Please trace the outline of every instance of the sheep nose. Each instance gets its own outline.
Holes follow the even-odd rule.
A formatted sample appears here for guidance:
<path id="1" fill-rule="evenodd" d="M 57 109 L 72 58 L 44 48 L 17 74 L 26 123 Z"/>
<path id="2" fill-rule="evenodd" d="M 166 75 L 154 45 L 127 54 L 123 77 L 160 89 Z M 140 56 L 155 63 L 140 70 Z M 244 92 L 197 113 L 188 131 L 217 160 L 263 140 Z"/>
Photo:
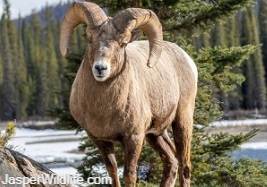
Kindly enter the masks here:
<path id="1" fill-rule="evenodd" d="M 107 66 L 105 65 L 101 65 L 97 64 L 96 66 L 95 64 L 95 69 L 97 70 L 100 75 L 102 71 L 107 69 Z"/>

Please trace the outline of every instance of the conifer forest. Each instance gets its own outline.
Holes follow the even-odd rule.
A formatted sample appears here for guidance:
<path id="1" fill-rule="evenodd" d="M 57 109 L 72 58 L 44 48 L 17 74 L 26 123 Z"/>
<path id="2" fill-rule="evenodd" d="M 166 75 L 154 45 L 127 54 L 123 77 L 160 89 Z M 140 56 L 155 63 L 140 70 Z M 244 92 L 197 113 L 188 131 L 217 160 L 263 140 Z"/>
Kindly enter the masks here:
<path id="1" fill-rule="evenodd" d="M 267 0 L 152 0 L 92 0 L 91 2 L 97 3 L 108 15 L 113 16 L 118 12 L 129 7 L 137 7 L 151 9 L 157 14 L 163 26 L 164 40 L 176 43 L 191 56 L 197 65 L 199 77 L 198 82 L 198 89 L 194 119 L 194 128 L 191 157 L 192 163 L 192 186 L 227 186 L 231 187 L 250 186 L 267 186 L 267 166 L 266 162 L 247 159 L 232 159 L 232 152 L 238 149 L 241 144 L 249 140 L 258 133 L 257 128 L 245 134 L 234 135 L 227 133 L 219 133 L 209 134 L 207 129 L 211 122 L 221 119 L 236 119 L 244 117 L 258 117 L 267 118 Z M 78 125 L 70 114 L 68 104 L 71 85 L 74 79 L 88 41 L 85 32 L 85 26 L 81 25 L 73 32 L 70 44 L 70 52 L 67 58 L 63 58 L 59 50 L 59 40 L 60 24 L 67 9 L 73 1 L 65 3 L 60 2 L 56 5 L 43 7 L 40 11 L 32 11 L 31 15 L 13 20 L 11 16 L 9 0 L 3 0 L 4 8 L 0 23 L 0 121 L 38 119 L 49 117 L 56 118 L 58 127 L 66 129 L 79 129 Z M 145 179 L 151 186 L 158 186 L 162 168 L 160 158 L 145 144 L 139 161 L 140 165 L 149 165 L 150 170 Z M 87 154 L 78 170 L 85 179 L 94 174 L 94 166 L 102 162 L 99 153 L 91 142 L 86 137 L 78 149 L 83 150 L 90 148 L 91 152 Z M 123 158 L 121 149 L 117 145 L 118 158 Z M 119 167 L 123 160 L 118 159 Z M 147 39 L 144 35 L 142 39 Z"/>
<path id="2" fill-rule="evenodd" d="M 135 7 L 145 6 L 152 9 L 160 16 L 163 23 L 163 28 L 165 32 L 165 39 L 178 43 L 180 46 L 188 48 L 189 53 L 199 53 L 208 56 L 203 50 L 210 48 L 217 50 L 240 46 L 252 45 L 256 46 L 255 51 L 237 67 L 227 64 L 226 60 L 214 66 L 223 65 L 228 70 L 221 74 L 219 85 L 213 85 L 212 92 L 213 101 L 220 102 L 220 106 L 225 112 L 239 110 L 257 110 L 265 112 L 266 107 L 267 61 L 267 1 L 261 0 L 256 2 L 257 4 L 247 6 L 241 4 L 242 11 L 233 13 L 234 11 L 219 15 L 221 10 L 213 10 L 214 17 L 208 18 L 208 14 L 196 17 L 191 12 L 187 20 L 182 12 L 187 13 L 186 0 L 183 7 L 174 9 L 175 1 L 167 1 L 159 7 L 149 1 L 137 1 L 131 4 Z M 19 120 L 34 117 L 44 117 L 48 115 L 49 111 L 65 104 L 64 98 L 60 93 L 65 88 L 69 86 L 63 74 L 68 63 L 60 54 L 58 46 L 60 23 L 69 3 L 61 3 L 52 7 L 48 6 L 44 7 L 40 12 L 33 11 L 31 15 L 24 18 L 20 17 L 15 20 L 11 20 L 9 1 L 5 1 L 4 13 L 1 16 L 0 29 L 1 33 L 0 40 L 0 102 L 2 107 L 0 109 L 0 120 L 7 120 L 15 119 Z M 84 45 L 86 41 L 83 28 L 78 28 L 72 39 L 71 50 L 72 54 L 81 54 L 84 49 Z M 117 10 L 124 8 L 123 2 L 120 6 L 114 2 L 109 4 L 110 9 L 109 12 L 112 16 Z M 201 6 L 208 11 L 210 4 L 216 5 L 216 1 L 209 1 Z M 236 80 L 232 85 L 225 86 L 224 83 L 230 80 Z M 94 1 L 105 6 L 106 1 Z M 167 11 L 167 6 L 174 6 L 170 12 Z M 228 1 L 221 1 L 225 3 L 225 8 L 232 5 L 227 4 Z M 130 5 L 127 0 L 125 6 Z M 223 17 L 229 17 L 226 19 L 220 19 Z M 195 22 L 191 26 L 190 22 Z M 197 1 L 194 3 L 202 3 Z M 199 83 L 200 88 L 202 83 Z"/>

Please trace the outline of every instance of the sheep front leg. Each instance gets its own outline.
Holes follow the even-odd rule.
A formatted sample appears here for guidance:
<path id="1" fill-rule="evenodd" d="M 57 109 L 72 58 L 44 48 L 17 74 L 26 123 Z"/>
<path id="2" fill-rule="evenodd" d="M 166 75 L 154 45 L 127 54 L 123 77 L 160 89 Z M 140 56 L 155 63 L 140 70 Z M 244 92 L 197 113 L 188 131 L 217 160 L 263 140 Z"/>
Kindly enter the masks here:
<path id="1" fill-rule="evenodd" d="M 124 158 L 125 156 L 124 163 L 124 172 L 123 176 L 125 185 L 125 187 L 135 187 L 137 178 L 137 165 L 139 157 L 141 152 L 144 139 L 144 135 L 130 135 L 124 137 L 122 142 L 124 150 Z"/>
<path id="2" fill-rule="evenodd" d="M 101 140 L 97 140 L 92 137 L 90 137 L 95 144 L 98 148 L 100 152 L 105 164 L 110 177 L 112 178 L 112 187 L 121 187 L 117 170 L 117 164 L 115 156 L 114 146 L 112 142 L 103 141 Z"/>

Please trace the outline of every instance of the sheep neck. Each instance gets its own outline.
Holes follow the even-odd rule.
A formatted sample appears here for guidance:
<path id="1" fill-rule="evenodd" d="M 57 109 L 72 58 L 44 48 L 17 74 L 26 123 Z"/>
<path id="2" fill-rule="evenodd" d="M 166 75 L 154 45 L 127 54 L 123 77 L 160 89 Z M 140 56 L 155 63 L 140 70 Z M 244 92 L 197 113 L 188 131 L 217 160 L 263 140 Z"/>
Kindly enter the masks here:
<path id="1" fill-rule="evenodd" d="M 104 82 L 99 82 L 95 80 L 91 71 L 90 70 L 88 74 L 88 69 L 92 70 L 91 67 L 88 63 L 83 62 L 82 66 L 83 82 L 83 90 L 84 96 L 88 102 L 85 110 L 89 110 L 89 113 L 95 117 L 98 116 L 101 118 L 103 117 L 103 114 L 108 115 L 113 115 L 113 113 L 123 112 L 126 108 L 127 99 L 129 92 L 130 81 L 127 77 L 130 69 L 128 63 L 124 60 L 123 66 L 117 74 Z"/>

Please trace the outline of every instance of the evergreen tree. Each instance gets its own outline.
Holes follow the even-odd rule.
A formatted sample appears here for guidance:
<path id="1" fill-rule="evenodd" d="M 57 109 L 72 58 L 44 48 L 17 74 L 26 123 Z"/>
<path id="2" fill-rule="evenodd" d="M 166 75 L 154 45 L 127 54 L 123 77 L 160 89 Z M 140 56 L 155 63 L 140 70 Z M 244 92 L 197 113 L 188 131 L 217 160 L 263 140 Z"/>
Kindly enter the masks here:
<path id="1" fill-rule="evenodd" d="M 212 40 L 212 45 L 216 47 L 218 46 L 222 47 L 226 47 L 227 45 L 225 29 L 225 25 L 227 25 L 223 23 L 219 23 L 217 24 L 216 24 L 212 31 L 211 36 L 212 34 L 211 42 Z M 212 96 L 220 100 L 222 109 L 225 111 L 228 109 L 228 100 L 226 94 L 223 90 L 219 90 L 217 96 Z"/>
<path id="2" fill-rule="evenodd" d="M 213 37 L 212 40 L 213 46 L 217 46 L 226 47 L 227 45 L 226 35 L 225 30 L 225 25 L 224 23 L 220 23 L 214 26 L 216 27 L 213 30 L 213 34 L 212 32 Z"/>
<path id="3" fill-rule="evenodd" d="M 254 54 L 244 63 L 243 69 L 246 80 L 243 85 L 244 101 L 243 105 L 245 109 L 264 109 L 266 106 L 266 92 L 265 79 L 264 75 L 265 75 L 262 59 L 261 49 L 259 47 Z M 245 45 L 249 43 L 252 44 L 259 45 L 259 36 L 258 27 L 255 16 L 254 9 L 248 8 L 244 13 L 242 19 L 242 32 L 241 45 Z"/>
<path id="4" fill-rule="evenodd" d="M 206 32 L 207 33 L 202 33 L 199 38 L 201 43 L 200 47 L 201 46 L 199 49 L 205 47 L 210 47 L 211 46 L 210 41 L 210 35 Z"/>
<path id="5" fill-rule="evenodd" d="M 18 52 L 17 58 L 15 62 L 15 66 L 14 66 L 16 74 L 15 78 L 16 96 L 16 111 L 17 116 L 15 117 L 19 120 L 20 119 L 26 119 L 27 115 L 27 109 L 29 101 L 29 90 L 30 90 L 29 86 L 27 79 L 27 69 L 24 57 L 24 50 L 22 40 L 21 29 L 21 18 L 19 18 L 18 23 L 18 31 L 16 44 L 17 46 L 17 54 Z"/>
<path id="6" fill-rule="evenodd" d="M 45 53 L 46 59 L 47 69 L 46 73 L 47 79 L 47 87 L 49 88 L 48 93 L 49 102 L 48 103 L 48 109 L 51 109 L 56 107 L 59 103 L 58 93 L 57 95 L 55 91 L 58 91 L 60 82 L 58 72 L 59 72 L 58 67 L 58 63 L 57 58 L 55 52 L 56 52 L 54 46 L 54 38 L 53 36 L 55 24 L 52 18 L 51 8 L 50 7 L 46 7 L 45 9 L 47 26 L 46 27 L 46 36 L 45 45 L 46 55 Z"/>
<path id="7" fill-rule="evenodd" d="M 0 52 L 0 105 L 3 106 L 3 101 L 4 103 L 3 97 L 2 93 L 3 95 L 3 64 L 2 55 Z M 3 109 L 1 106 L 0 111 L 0 120 L 3 115 Z M 0 44 L 0 51 L 2 51 L 1 48 L 2 47 Z M 0 31 L 1 29 L 1 23 L 0 25 Z M 2 43 L 1 41 L 1 37 L 0 39 L 0 43 Z"/>
<path id="8" fill-rule="evenodd" d="M 245 12 L 226 21 L 229 16 L 234 15 L 239 11 L 253 4 L 253 0 L 197 1 L 184 0 L 180 1 L 122 0 L 124 1 L 93 0 L 98 4 L 108 7 L 111 15 L 128 7 L 137 7 L 153 9 L 160 18 L 163 25 L 165 39 L 176 43 L 189 52 L 197 64 L 199 72 L 199 85 L 195 116 L 195 126 L 192 153 L 192 186 L 266 186 L 266 163 L 252 161 L 248 159 L 235 160 L 231 159 L 231 152 L 237 149 L 240 144 L 255 135 L 256 131 L 252 131 L 247 134 L 234 136 L 226 133 L 215 134 L 209 135 L 206 131 L 209 123 L 219 118 L 222 113 L 221 108 L 227 109 L 238 109 L 243 99 L 243 108 L 250 109 L 258 108 L 263 110 L 266 106 L 266 83 L 264 77 L 264 65 L 266 70 L 267 45 L 266 16 L 267 4 L 265 0 L 259 0 L 258 24 L 255 15 L 255 10 L 250 8 Z M 10 17 L 10 6 L 8 0 L 4 0 L 5 9 L 0 24 L 0 102 L 1 106 L 0 113 L 0 119 L 20 119 L 36 115 L 45 116 L 48 110 L 53 108 L 60 103 L 56 110 L 60 125 L 70 128 L 78 128 L 77 124 L 70 114 L 68 108 L 68 100 L 70 88 L 82 57 L 82 53 L 87 42 L 84 36 L 84 26 L 79 27 L 73 35 L 71 41 L 71 55 L 68 60 L 68 65 L 59 53 L 58 44 L 59 24 L 53 21 L 50 7 L 45 7 L 46 17 L 45 15 L 46 24 L 42 25 L 38 14 L 33 12 L 29 24 L 25 21 L 20 20 L 16 28 Z M 150 165 L 147 181 L 157 184 L 162 169 L 160 159 L 149 146 L 144 146 L 139 165 Z M 85 177 L 92 174 L 93 166 L 102 162 L 98 151 L 94 150 L 88 155 L 94 159 L 85 158 L 84 163 L 80 168 Z M 86 141 L 80 149 L 95 147 L 90 141 Z M 63 99 L 54 93 L 62 88 Z M 264 45 L 262 49 L 246 44 L 253 44 L 257 46 L 260 42 Z M 116 147 L 120 158 L 122 158 L 120 147 Z M 246 80 L 241 89 L 240 85 L 245 76 Z M 60 77 L 66 65 L 64 76 Z M 249 170 L 256 171 L 251 173 L 245 172 Z M 247 58 L 252 51 L 256 52 Z M 241 60 L 247 59 L 242 65 Z M 218 24 L 222 20 L 227 22 Z M 241 43 L 244 47 L 238 47 Z M 209 35 L 210 29 L 213 34 Z M 243 71 L 239 71 L 241 66 Z"/>
<path id="9" fill-rule="evenodd" d="M 61 91 L 66 89 L 66 86 L 67 84 L 64 78 L 63 73 L 64 75 L 64 70 L 67 64 L 67 62 L 65 58 L 61 55 L 59 45 L 59 37 L 58 37 L 60 34 L 60 24 L 61 23 L 57 22 L 55 27 L 54 38 L 54 47 L 57 61 L 58 65 L 58 72 L 59 84 L 59 88 L 57 91 L 57 93 L 61 92 Z M 58 100 L 59 98 L 59 102 L 58 106 L 54 107 L 54 109 L 58 107 L 60 107 L 65 106 L 68 101 L 65 101 L 65 96 L 64 98 L 61 94 L 57 94 L 59 95 Z"/>
<path id="10" fill-rule="evenodd" d="M 3 113 L 2 119 L 19 119 L 27 117 L 26 109 L 28 104 L 29 95 L 28 94 L 28 89 L 26 73 L 26 67 L 23 53 L 23 48 L 20 31 L 20 20 L 19 23 L 18 29 L 12 20 L 10 20 L 10 6 L 8 1 L 4 1 L 5 5 L 5 11 L 2 17 L 1 24 L 2 36 L 2 55 L 4 59 L 3 65 L 4 69 L 3 70 L 4 78 L 2 83 L 3 109 Z"/>
<path id="11" fill-rule="evenodd" d="M 240 35 L 239 22 L 239 18 L 238 16 L 234 16 L 227 22 L 226 33 L 227 33 L 226 36 L 227 45 L 228 47 L 233 46 L 239 46 L 240 44 Z M 227 107 L 226 110 L 231 111 L 240 109 L 243 101 L 241 85 L 237 85 L 237 88 L 234 90 L 228 93 L 227 94 L 228 106 L 225 107 Z M 238 74 L 242 74 L 242 68 L 238 67 L 236 67 L 232 70 Z"/>
<path id="12" fill-rule="evenodd" d="M 28 57 L 27 62 L 28 74 L 32 76 L 30 78 L 33 82 L 33 86 L 31 90 L 31 100 L 29 105 L 29 111 L 31 115 L 35 115 L 46 116 L 47 112 L 49 108 L 49 96 L 48 82 L 47 71 L 48 71 L 47 67 L 46 58 L 48 58 L 46 52 L 44 48 L 45 44 L 45 38 L 43 35 L 43 30 L 40 19 L 39 15 L 37 13 L 33 12 L 31 16 L 31 20 L 29 25 L 27 29 L 27 38 L 26 38 L 28 46 L 27 47 Z"/>
<path id="13" fill-rule="evenodd" d="M 214 134 L 210 135 L 206 130 L 210 123 L 218 118 L 221 114 L 220 101 L 214 97 L 220 92 L 225 93 L 234 90 L 238 84 L 241 84 L 244 78 L 241 74 L 237 74 L 234 68 L 240 66 L 242 61 L 248 58 L 250 54 L 258 50 L 256 46 L 233 47 L 229 48 L 219 47 L 199 49 L 201 45 L 197 45 L 197 51 L 194 51 L 192 37 L 197 28 L 199 33 L 209 28 L 217 21 L 225 19 L 241 10 L 245 7 L 253 5 L 253 1 L 248 0 L 238 1 L 190 1 L 186 0 L 182 1 L 134 1 L 126 0 L 122 1 L 94 0 L 94 2 L 107 7 L 112 14 L 127 7 L 143 7 L 153 9 L 160 18 L 165 31 L 164 35 L 165 39 L 177 43 L 191 54 L 198 66 L 199 76 L 198 94 L 196 103 L 195 122 L 194 135 L 192 153 L 192 186 L 240 186 L 244 185 L 243 178 L 247 186 L 263 185 L 266 184 L 266 164 L 245 159 L 235 160 L 231 159 L 231 152 L 237 149 L 240 144 L 248 140 L 255 135 L 257 130 L 254 130 L 246 134 L 232 135 L 225 133 Z M 159 158 L 151 148 L 144 146 L 139 164 L 145 164 L 150 166 L 148 181 L 157 184 L 162 169 Z M 91 151 L 85 159 L 79 170 L 85 178 L 94 174 L 93 167 L 102 162 L 99 153 L 94 149 L 94 145 L 86 139 L 85 143 L 81 147 L 82 150 L 89 147 Z M 77 125 L 69 115 L 69 111 L 64 109 L 56 111 L 60 114 L 60 123 L 64 125 L 67 120 L 67 127 L 77 127 Z M 69 61 L 77 67 L 82 56 L 70 56 Z M 66 74 L 71 83 L 76 74 L 71 67 Z M 249 178 L 243 169 L 247 167 L 253 168 L 257 173 L 250 173 Z M 206 37 L 204 46 L 210 46 Z M 121 154 L 120 148 L 117 146 L 117 153 Z M 227 46 L 231 44 L 223 44 Z"/>
<path id="14" fill-rule="evenodd" d="M 265 70 L 265 72 L 267 72 L 267 15 L 267 1 L 265 0 L 260 0 L 259 3 L 259 7 L 258 18 L 259 24 L 260 38 L 260 42 L 262 45 L 262 57 Z M 265 73 L 265 82 L 267 80 L 267 76 Z M 265 84 L 267 85 L 267 81 Z"/>
<path id="15" fill-rule="evenodd" d="M 78 124 L 73 118 L 70 113 L 69 108 L 69 99 L 71 88 L 71 86 L 74 80 L 76 73 L 77 72 L 83 56 L 83 52 L 80 51 L 84 51 L 87 44 L 87 39 L 85 36 L 84 26 L 79 26 L 74 32 L 72 35 L 71 40 L 70 51 L 70 55 L 68 55 L 67 64 L 65 61 L 67 60 L 62 60 L 63 63 L 66 63 L 66 65 L 61 64 L 61 67 L 65 66 L 65 68 L 61 75 L 63 75 L 61 84 L 63 89 L 61 90 L 60 94 L 61 94 L 63 98 L 62 102 L 63 102 L 61 106 L 56 107 L 54 110 L 50 111 L 50 115 L 53 117 L 58 117 L 59 119 L 57 126 L 58 128 L 69 129 L 78 128 L 76 129 L 81 130 Z"/>
<path id="16" fill-rule="evenodd" d="M 0 55 L 0 88 L 2 86 L 3 80 L 3 64 L 2 55 Z M 0 49 L 1 51 L 1 46 Z M 1 30 L 1 26 L 0 28 Z M 1 41 L 1 40 L 0 39 L 0 41 Z"/>
<path id="17" fill-rule="evenodd" d="M 3 63 L 3 88 L 2 86 L 3 105 L 2 104 L 3 110 L 2 119 L 6 120 L 10 120 L 15 119 L 16 115 L 16 111 L 15 104 L 16 101 L 15 96 L 15 91 L 14 82 L 15 84 L 14 75 L 13 64 L 12 60 L 13 60 L 12 56 L 14 51 L 12 51 L 12 45 L 10 42 L 10 33 L 14 31 L 10 28 L 11 23 L 10 16 L 10 5 L 8 1 L 4 0 L 4 8 L 5 6 L 4 12 L 1 19 L 1 48 Z"/>
<path id="18" fill-rule="evenodd" d="M 240 31 L 239 26 L 240 28 L 239 20 L 239 16 L 237 15 L 238 16 L 234 16 L 227 22 L 226 33 L 227 33 L 226 36 L 227 45 L 228 47 L 233 46 L 239 46 L 240 44 Z"/>
<path id="19" fill-rule="evenodd" d="M 33 47 L 35 46 L 34 41 L 34 29 L 27 25 L 26 21 L 24 20 L 22 24 L 22 34 L 24 53 L 24 57 L 26 65 L 27 77 L 27 82 L 28 80 L 30 98 L 29 103 L 27 108 L 27 112 L 29 116 L 32 116 L 36 115 L 36 108 L 35 104 L 37 100 L 36 91 L 36 84 L 37 80 L 36 69 L 36 62 L 37 48 Z M 31 23 L 33 19 L 31 17 Z M 36 30 L 37 33 L 40 30 Z"/>

